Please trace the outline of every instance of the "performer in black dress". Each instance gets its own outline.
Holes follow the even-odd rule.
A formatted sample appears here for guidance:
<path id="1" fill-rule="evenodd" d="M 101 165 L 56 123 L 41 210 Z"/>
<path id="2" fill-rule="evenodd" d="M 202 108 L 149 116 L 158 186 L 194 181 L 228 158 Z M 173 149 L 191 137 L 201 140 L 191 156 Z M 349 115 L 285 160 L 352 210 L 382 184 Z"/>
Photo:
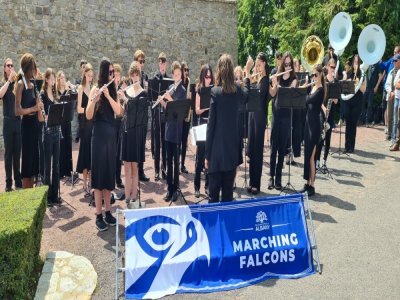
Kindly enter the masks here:
<path id="1" fill-rule="evenodd" d="M 17 75 L 14 69 L 13 61 L 8 57 L 4 62 L 3 82 L 0 83 L 0 97 L 3 101 L 3 126 L 4 152 L 4 162 L 6 178 L 6 186 L 5 191 L 8 192 L 12 191 L 12 176 L 14 173 L 14 180 L 15 188 L 18 189 L 22 188 L 22 184 L 20 170 L 21 144 L 21 117 L 15 115 L 15 96 L 13 92 Z"/>
<path id="2" fill-rule="evenodd" d="M 214 85 L 214 80 L 212 70 L 208 64 L 204 64 L 201 69 L 200 73 L 199 82 L 196 88 L 196 102 L 195 106 L 197 117 L 197 122 L 196 126 L 206 124 L 208 120 L 208 116 L 209 108 L 200 109 L 200 99 L 203 87 L 209 87 L 210 85 Z M 205 154 L 205 141 L 198 141 L 196 144 L 197 148 L 196 153 L 196 157 L 195 176 L 194 181 L 195 195 L 197 198 L 200 197 L 200 189 L 201 173 L 204 168 Z M 205 189 L 207 194 L 208 186 L 208 175 L 206 171 L 205 178 Z"/>
<path id="3" fill-rule="evenodd" d="M 145 144 L 142 137 L 147 133 L 142 128 L 146 126 L 148 117 L 147 110 L 147 105 L 144 107 L 140 107 L 137 102 L 137 100 L 143 97 L 147 97 L 147 92 L 140 86 L 141 72 L 140 66 L 135 60 L 131 65 L 129 71 L 129 75 L 132 86 L 128 88 L 125 92 L 119 91 L 118 93 L 121 98 L 124 99 L 124 112 L 122 128 L 122 133 L 121 158 L 124 164 L 125 176 L 125 191 L 127 207 L 131 209 L 131 204 L 136 201 L 137 196 L 139 175 L 138 174 L 138 165 L 145 160 Z M 141 119 L 145 125 L 139 126 L 129 127 L 129 117 L 138 117 L 140 113 L 145 120 Z"/>
<path id="4" fill-rule="evenodd" d="M 52 206 L 54 204 L 61 204 L 61 201 L 58 196 L 60 175 L 59 177 L 59 166 L 60 144 L 60 136 L 61 130 L 60 126 L 47 126 L 47 119 L 50 110 L 50 106 L 54 105 L 56 100 L 55 91 L 55 74 L 52 69 L 47 69 L 44 76 L 44 82 L 40 96 L 42 102 L 43 102 L 45 114 L 44 139 L 44 184 L 49 186 L 47 197 L 47 202 L 48 206 Z"/>
<path id="5" fill-rule="evenodd" d="M 153 152 L 155 175 L 155 181 L 160 180 L 160 148 L 161 150 L 161 175 L 164 180 L 167 176 L 166 171 L 166 158 L 165 135 L 165 125 L 164 108 L 158 105 L 157 107 L 152 110 L 152 135 L 153 147 L 152 145 Z M 165 53 L 161 52 L 158 58 L 159 71 L 155 74 L 154 78 L 160 81 L 165 78 L 169 78 L 166 73 L 167 65 L 167 61 Z"/>
<path id="6" fill-rule="evenodd" d="M 344 112 L 346 124 L 345 135 L 345 153 L 353 153 L 355 148 L 357 125 L 362 109 L 362 101 L 366 86 L 365 85 L 365 79 L 360 88 L 354 96 L 350 99 L 341 103 L 345 106 Z M 360 60 L 358 55 L 356 54 L 353 59 L 353 67 L 352 72 L 349 79 L 355 81 L 356 86 L 361 79 Z"/>
<path id="7" fill-rule="evenodd" d="M 263 161 L 263 155 L 265 134 L 266 124 L 267 126 L 269 89 L 268 65 L 266 53 L 261 52 L 257 56 L 255 63 L 256 71 L 258 74 L 257 88 L 260 89 L 260 94 L 258 111 L 249 113 L 248 154 L 250 159 L 249 170 L 250 179 L 249 183 L 248 192 L 249 192 L 255 195 L 260 192 L 261 181 Z"/>
<path id="8" fill-rule="evenodd" d="M 177 120 L 166 121 L 165 136 L 165 144 L 167 155 L 167 176 L 168 190 L 166 195 L 164 198 L 165 201 L 176 201 L 178 197 L 177 191 L 179 183 L 179 148 L 182 138 L 182 122 L 178 122 Z M 179 101 L 186 100 L 187 96 L 186 90 L 181 83 L 181 79 L 182 75 L 180 62 L 174 61 L 171 66 L 171 69 L 173 74 L 174 84 L 170 86 L 168 91 L 164 95 L 159 97 L 161 104 L 166 109 L 166 101 L 163 100 L 164 98 L 168 101 Z M 169 91 L 174 85 L 174 90 L 170 95 Z"/>
<path id="9" fill-rule="evenodd" d="M 146 91 L 148 92 L 148 80 L 149 82 L 148 76 L 144 71 L 145 59 L 145 55 L 143 51 L 139 49 L 135 51 L 134 56 L 134 61 L 138 62 L 141 69 L 140 83 L 142 88 Z M 144 170 L 144 159 L 142 163 L 141 161 L 138 166 L 139 170 L 139 180 L 143 182 L 147 182 L 151 179 L 145 175 Z M 146 144 L 147 128 L 148 130 L 147 125 L 143 127 L 144 134 L 143 135 L 143 143 Z"/>
<path id="10" fill-rule="evenodd" d="M 71 122 L 61 124 L 61 129 L 60 152 L 60 178 L 63 178 L 65 176 L 71 176 L 71 172 L 73 171 L 72 150 L 72 133 Z M 65 75 L 63 71 L 58 71 L 56 75 L 56 87 L 57 99 L 59 100 L 61 96 L 65 95 L 75 88 L 69 81 L 67 83 L 66 80 Z"/>
<path id="11" fill-rule="evenodd" d="M 246 101 L 245 95 L 247 91 L 243 92 L 241 88 L 235 84 L 233 65 L 231 55 L 224 54 L 219 58 L 216 69 L 215 84 L 211 91 L 211 98 L 208 123 L 207 126 L 206 155 L 205 165 L 208 170 L 209 176 L 209 189 L 210 203 L 215 202 L 219 202 L 219 195 L 222 189 L 222 202 L 233 200 L 233 188 L 236 169 L 239 163 L 239 135 L 238 120 L 239 106 L 242 101 Z M 246 65 L 246 76 L 249 76 L 252 63 L 248 61 Z M 250 81 L 247 77 L 245 90 L 249 89 Z"/>
<path id="12" fill-rule="evenodd" d="M 94 192 L 96 207 L 96 226 L 99 231 L 103 231 L 108 229 L 107 224 L 115 226 L 116 220 L 111 213 L 111 192 L 115 187 L 115 155 L 116 151 L 115 134 L 115 119 L 114 115 L 120 115 L 121 111 L 121 107 L 117 100 L 117 95 L 116 86 L 114 80 L 114 68 L 109 59 L 103 58 L 100 64 L 99 73 L 99 77 L 97 87 L 93 87 L 89 96 L 89 103 L 86 110 L 86 116 L 89 120 L 93 120 L 92 147 L 92 162 L 91 166 L 92 176 L 92 185 Z M 105 213 L 104 219 L 102 213 L 102 203 L 104 199 Z"/>
<path id="13" fill-rule="evenodd" d="M 121 189 L 124 188 L 124 184 L 122 183 L 121 174 L 122 163 L 121 158 L 121 152 L 122 138 L 121 140 L 122 132 L 122 114 L 120 115 L 116 115 L 115 121 L 114 123 L 116 128 L 115 133 L 116 131 L 116 143 L 117 147 L 116 156 L 116 171 L 115 175 L 116 183 L 117 187 Z M 114 77 L 117 90 L 123 85 L 125 88 L 126 84 L 125 82 L 125 84 L 121 82 L 122 67 L 118 64 L 114 64 Z M 118 97 L 119 99 L 120 101 L 120 97 Z"/>
<path id="14" fill-rule="evenodd" d="M 271 127 L 271 142 L 270 165 L 270 177 L 268 187 L 268 189 L 273 189 L 274 187 L 278 190 L 282 189 L 281 179 L 282 177 L 282 171 L 285 154 L 287 153 L 287 147 L 290 136 L 290 109 L 286 108 L 279 108 L 279 99 L 275 98 L 273 101 L 272 111 L 273 115 Z M 272 85 L 270 88 L 270 93 L 272 97 L 276 97 L 279 86 L 286 87 L 296 87 L 297 83 L 297 78 L 293 68 L 293 60 L 290 53 L 286 52 L 283 56 L 281 65 L 278 73 L 291 70 L 289 73 L 286 73 L 279 77 L 277 76 L 272 77 Z M 278 154 L 278 162 L 276 160 Z"/>
<path id="15" fill-rule="evenodd" d="M 35 90 L 34 86 L 30 81 L 30 79 L 35 77 L 37 72 L 36 63 L 33 55 L 29 53 L 26 53 L 22 56 L 20 64 L 23 75 L 20 73 L 17 78 L 17 84 L 15 87 L 15 112 L 17 116 L 22 116 L 21 128 L 22 148 L 22 169 L 21 167 L 22 184 L 23 188 L 32 188 L 34 183 L 34 176 L 39 175 L 39 151 L 38 146 L 39 142 L 39 123 L 44 121 L 42 112 L 43 110 L 43 104 L 39 99 Z"/>
<path id="16" fill-rule="evenodd" d="M 183 118 L 182 136 L 181 147 L 181 170 L 180 168 L 181 173 L 189 174 L 188 173 L 188 171 L 185 166 L 185 161 L 187 148 L 187 144 L 190 127 L 191 123 L 192 115 L 192 111 L 191 106 L 188 113 L 188 114 L 184 120 Z M 181 66 L 182 78 L 182 84 L 185 89 L 186 89 L 187 93 L 187 99 L 191 99 L 190 87 L 189 68 L 188 64 L 186 62 L 182 62 Z"/>
<path id="17" fill-rule="evenodd" d="M 80 125 L 81 133 L 79 134 L 80 140 L 79 151 L 76 169 L 78 173 L 83 173 L 83 188 L 85 192 L 85 197 L 91 196 L 89 184 L 90 185 L 91 156 L 91 144 L 93 123 L 92 120 L 86 117 L 86 111 L 89 97 L 88 96 L 90 92 L 94 74 L 93 68 L 91 64 L 87 63 L 85 67 L 84 75 L 81 84 L 78 89 L 78 93 L 77 110 L 78 114 L 81 114 L 81 120 Z"/>
<path id="18" fill-rule="evenodd" d="M 329 99 L 325 98 L 321 108 L 322 110 L 320 116 L 320 122 L 322 125 L 326 121 L 330 128 L 326 131 L 325 138 L 320 141 L 317 148 L 316 159 L 316 168 L 318 169 L 320 166 L 320 158 L 323 146 L 325 145 L 323 160 L 322 165 L 326 166 L 326 162 L 329 154 L 331 140 L 332 130 L 334 127 L 336 108 L 337 102 L 338 104 L 338 99 Z M 326 83 L 335 82 L 335 76 L 336 62 L 332 57 L 329 61 L 326 67 L 327 69 L 327 74 L 325 78 Z"/>
<path id="19" fill-rule="evenodd" d="M 306 121 L 304 131 L 304 173 L 303 178 L 308 181 L 300 192 L 307 192 L 310 197 L 315 194 L 315 189 L 314 185 L 315 179 L 315 155 L 317 150 L 317 146 L 321 138 L 321 125 L 320 118 L 321 106 L 325 97 L 324 80 L 323 69 L 322 65 L 318 65 L 313 68 L 311 77 L 314 83 L 310 93 L 307 97 L 306 104 L 307 108 Z"/>

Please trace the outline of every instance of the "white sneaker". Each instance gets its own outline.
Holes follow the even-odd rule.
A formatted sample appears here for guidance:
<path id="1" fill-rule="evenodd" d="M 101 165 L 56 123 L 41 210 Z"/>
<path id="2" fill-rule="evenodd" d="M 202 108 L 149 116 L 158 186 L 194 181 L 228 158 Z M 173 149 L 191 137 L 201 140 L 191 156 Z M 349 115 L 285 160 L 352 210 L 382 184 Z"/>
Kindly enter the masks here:
<path id="1" fill-rule="evenodd" d="M 320 162 L 318 159 L 316 162 L 316 169 L 319 169 L 320 167 Z"/>

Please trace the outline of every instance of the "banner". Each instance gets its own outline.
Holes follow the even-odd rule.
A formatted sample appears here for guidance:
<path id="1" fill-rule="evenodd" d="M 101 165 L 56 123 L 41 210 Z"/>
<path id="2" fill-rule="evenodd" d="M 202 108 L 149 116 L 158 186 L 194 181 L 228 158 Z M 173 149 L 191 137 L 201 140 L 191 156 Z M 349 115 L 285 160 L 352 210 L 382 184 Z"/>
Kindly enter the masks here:
<path id="1" fill-rule="evenodd" d="M 282 197 L 275 197 L 253 200 L 236 201 L 225 203 L 125 211 L 126 229 L 125 298 L 157 298 L 176 293 L 201 293 L 228 290 L 245 287 L 272 278 L 298 278 L 314 274 L 314 269 L 311 245 L 309 239 L 304 210 L 302 194 Z"/>

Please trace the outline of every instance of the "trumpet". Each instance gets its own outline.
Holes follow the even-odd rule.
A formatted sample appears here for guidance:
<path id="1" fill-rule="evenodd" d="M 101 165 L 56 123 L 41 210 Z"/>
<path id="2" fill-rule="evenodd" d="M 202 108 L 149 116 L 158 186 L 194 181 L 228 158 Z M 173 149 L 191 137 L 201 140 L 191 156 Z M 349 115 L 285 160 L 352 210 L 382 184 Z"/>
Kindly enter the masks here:
<path id="1" fill-rule="evenodd" d="M 176 85 L 175 83 L 168 91 L 168 93 L 170 93 L 174 92 L 181 82 L 181 80 L 179 80 Z M 165 95 L 165 94 L 161 97 L 153 104 L 152 109 L 153 109 L 160 103 L 161 99 L 163 99 Z"/>
<path id="2" fill-rule="evenodd" d="M 100 88 L 98 92 L 99 93 L 97 93 L 91 98 L 91 102 L 92 101 L 98 96 L 102 94 L 102 89 Z M 114 77 L 111 81 L 106 84 L 105 88 L 106 88 L 111 84 L 114 82 Z"/>

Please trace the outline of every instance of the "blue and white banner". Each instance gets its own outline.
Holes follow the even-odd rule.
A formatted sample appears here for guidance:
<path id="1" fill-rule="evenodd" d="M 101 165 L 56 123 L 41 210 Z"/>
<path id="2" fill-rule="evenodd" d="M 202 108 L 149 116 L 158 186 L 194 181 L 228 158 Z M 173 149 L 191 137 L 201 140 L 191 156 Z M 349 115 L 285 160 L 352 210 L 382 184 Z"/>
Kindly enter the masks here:
<path id="1" fill-rule="evenodd" d="M 275 197 L 253 200 L 238 201 L 226 203 L 194 206 L 183 206 L 125 211 L 126 223 L 126 263 L 125 298 L 159 298 L 169 294 L 180 293 L 201 293 L 236 289 L 260 282 L 270 278 L 298 278 L 314 274 L 313 259 L 304 210 L 302 195 L 292 195 L 283 197 Z"/>

